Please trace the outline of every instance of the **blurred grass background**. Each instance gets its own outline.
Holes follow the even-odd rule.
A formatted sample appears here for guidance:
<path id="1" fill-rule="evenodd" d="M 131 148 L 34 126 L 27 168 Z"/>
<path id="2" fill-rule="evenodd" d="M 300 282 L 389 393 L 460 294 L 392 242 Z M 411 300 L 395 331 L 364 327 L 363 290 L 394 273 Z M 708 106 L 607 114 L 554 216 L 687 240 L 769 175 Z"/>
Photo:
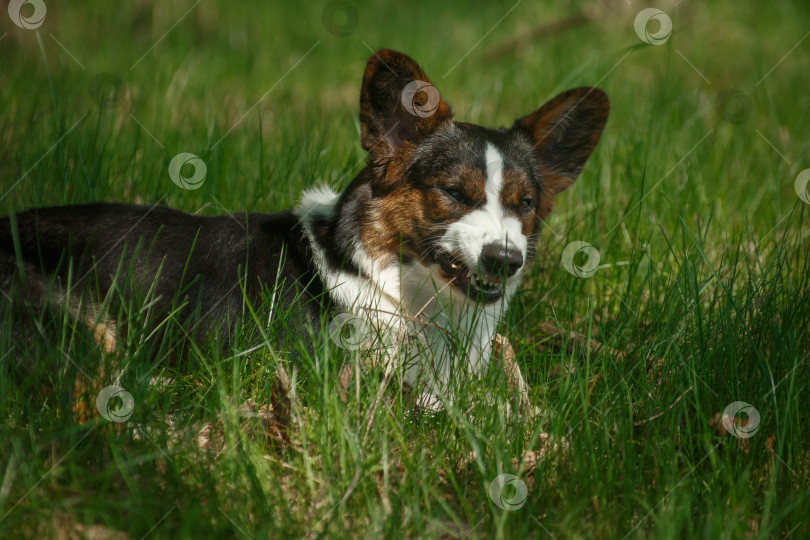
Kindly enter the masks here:
<path id="1" fill-rule="evenodd" d="M 504 127 L 570 86 L 599 85 L 611 96 L 612 112 L 603 139 L 573 190 L 561 196 L 539 240 L 539 257 L 504 325 L 533 390 L 533 399 L 549 414 L 543 425 L 525 426 L 480 403 L 429 421 L 415 421 L 401 402 L 387 412 L 372 411 L 373 428 L 363 437 L 376 379 L 347 407 L 335 397 L 333 377 L 340 351 L 327 350 L 301 364 L 301 377 L 311 384 L 303 404 L 313 413 L 295 444 L 281 447 L 246 435 L 236 407 L 247 399 L 266 404 L 274 357 L 199 350 L 200 374 L 158 389 L 141 376 L 125 383 L 139 406 L 121 430 L 99 423 L 76 424 L 71 414 L 72 379 L 62 372 L 63 356 L 44 349 L 30 353 L 41 370 L 23 386 L 8 376 L 0 380 L 0 499 L 0 537 L 102 534 L 141 537 L 557 537 L 806 537 L 810 464 L 807 429 L 810 326 L 807 205 L 797 195 L 793 181 L 810 163 L 810 95 L 808 89 L 810 6 L 802 2 L 636 2 L 613 1 L 431 2 L 153 2 L 134 0 L 70 5 L 48 2 L 43 26 L 26 31 L 0 12 L 0 214 L 37 206 L 109 200 L 163 204 L 192 212 L 273 211 L 294 206 L 303 188 L 323 183 L 343 188 L 364 163 L 356 111 L 363 68 L 371 51 L 385 47 L 404 51 L 420 63 L 461 120 Z M 763 416 L 760 431 L 750 439 L 731 438 L 718 424 L 718 413 L 737 400 L 751 402 Z M 207 178 L 198 191 L 181 190 L 167 176 L 168 162 L 179 152 L 194 152 L 207 164 Z M 500 472 L 514 473 L 528 483 L 528 500 L 512 513 L 495 507 L 486 490 Z M 576 239 L 596 246 L 603 266 L 587 280 L 573 276 L 559 263 L 563 247 Z M 644 44 L 633 29 L 637 12 L 652 5 L 665 11 L 674 23 L 671 37 L 659 47 Z M 109 360 L 67 325 L 58 334 L 69 355 L 94 367 Z M 221 422 L 227 446 L 217 454 L 176 433 L 197 433 L 201 422 Z M 566 439 L 571 449 L 530 464 L 524 452 L 536 448 L 540 430 Z M 546 25 L 572 17 L 580 22 L 512 49 L 501 46 Z M 544 322 L 564 328 L 564 337 L 550 338 L 538 330 Z M 590 349 L 567 331 L 593 337 L 600 345 Z M 4 370 L 14 371 L 7 351 L 2 352 Z M 161 372 L 149 363 L 139 375 Z"/>

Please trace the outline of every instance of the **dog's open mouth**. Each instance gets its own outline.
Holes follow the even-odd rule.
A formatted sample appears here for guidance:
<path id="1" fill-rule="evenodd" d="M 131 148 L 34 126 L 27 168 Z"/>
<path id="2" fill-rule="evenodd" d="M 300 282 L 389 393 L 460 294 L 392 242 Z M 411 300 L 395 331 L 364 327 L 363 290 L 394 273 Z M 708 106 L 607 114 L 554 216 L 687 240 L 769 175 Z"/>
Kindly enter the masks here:
<path id="1" fill-rule="evenodd" d="M 501 279 L 483 275 L 477 271 L 470 268 L 458 259 L 445 251 L 435 256 L 440 268 L 442 277 L 447 280 L 464 294 L 474 301 L 486 304 L 492 303 L 500 299 L 503 293 L 503 283 Z"/>

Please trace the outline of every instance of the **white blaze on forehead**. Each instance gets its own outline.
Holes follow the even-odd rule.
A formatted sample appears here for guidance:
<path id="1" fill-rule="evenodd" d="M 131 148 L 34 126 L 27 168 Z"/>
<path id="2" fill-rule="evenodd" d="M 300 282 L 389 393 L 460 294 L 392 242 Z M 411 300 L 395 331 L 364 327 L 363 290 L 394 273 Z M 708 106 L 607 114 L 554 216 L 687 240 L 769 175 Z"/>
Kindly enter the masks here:
<path id="1" fill-rule="evenodd" d="M 486 162 L 486 180 L 485 189 L 487 197 L 485 211 L 492 216 L 501 229 L 502 236 L 499 240 L 505 245 L 511 244 L 518 247 L 525 254 L 525 247 L 521 241 L 522 229 L 519 222 L 515 218 L 507 217 L 501 199 L 501 194 L 504 182 L 503 173 L 503 157 L 499 150 L 491 143 L 487 143 L 485 156 Z"/>
<path id="2" fill-rule="evenodd" d="M 527 254 L 528 239 L 522 234 L 522 225 L 518 218 L 504 208 L 501 197 L 504 181 L 503 169 L 504 165 L 503 155 L 494 144 L 488 142 L 484 154 L 486 165 L 486 178 L 485 182 L 486 204 L 468 213 L 454 223 L 450 224 L 438 244 L 446 251 L 460 256 L 465 264 L 473 271 L 477 268 L 482 250 L 487 244 L 495 244 L 519 250 L 525 258 Z"/>
<path id="3" fill-rule="evenodd" d="M 503 159 L 500 153 L 491 143 L 487 143 L 485 156 L 486 162 L 486 182 L 487 206 L 493 209 L 498 208 L 499 214 L 503 214 L 500 208 L 500 196 L 503 185 Z"/>

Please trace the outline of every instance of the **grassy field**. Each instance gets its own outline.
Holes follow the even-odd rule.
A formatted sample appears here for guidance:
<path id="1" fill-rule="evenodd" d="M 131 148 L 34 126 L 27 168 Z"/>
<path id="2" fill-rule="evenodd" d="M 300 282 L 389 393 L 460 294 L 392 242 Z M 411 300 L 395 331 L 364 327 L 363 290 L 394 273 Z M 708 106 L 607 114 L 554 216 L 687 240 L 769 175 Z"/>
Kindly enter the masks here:
<path id="1" fill-rule="evenodd" d="M 339 398 L 337 379 L 342 363 L 358 359 L 320 335 L 315 350 L 292 362 L 280 349 L 217 345 L 190 350 L 183 372 L 155 361 L 145 333 L 133 333 L 116 356 L 103 353 L 86 330 L 63 316 L 41 321 L 43 336 L 30 347 L 0 333 L 0 538 L 195 538 L 380 537 L 403 538 L 807 538 L 810 534 L 810 272 L 810 192 L 801 190 L 810 161 L 810 95 L 808 89 L 810 8 L 805 2 L 676 2 L 655 4 L 667 13 L 635 29 L 639 2 L 407 2 L 359 2 L 92 1 L 71 5 L 44 0 L 47 12 L 40 26 L 31 3 L 21 7 L 28 24 L 0 12 L 0 215 L 37 206 L 111 200 L 166 205 L 193 212 L 273 211 L 294 206 L 302 189 L 323 183 L 343 188 L 364 163 L 357 118 L 361 72 L 372 49 L 400 49 L 419 61 L 461 121 L 506 126 L 567 87 L 596 84 L 610 95 L 613 110 L 602 140 L 574 188 L 561 196 L 539 239 L 539 254 L 500 332 L 511 339 L 541 418 L 509 418 L 479 396 L 484 391 L 506 396 L 503 378 L 494 373 L 457 406 L 429 418 L 415 413 L 395 390 L 377 401 L 381 375 L 372 369 L 354 385 L 346 403 Z M 132 397 L 132 415 L 121 423 L 75 410 L 75 380 L 122 386 Z M 199 190 L 181 189 L 169 178 L 169 162 L 182 151 L 198 155 L 208 170 Z M 299 406 L 268 415 L 279 366 L 295 376 Z M 573 24 L 504 48 L 510 41 L 562 19 Z M 752 405 L 727 427 L 720 416 L 734 401 Z M 564 250 L 574 240 L 591 244 L 590 257 Z M 501 489 L 495 479 L 503 473 L 517 478 Z M 21 377 L 19 358 L 34 368 Z"/>

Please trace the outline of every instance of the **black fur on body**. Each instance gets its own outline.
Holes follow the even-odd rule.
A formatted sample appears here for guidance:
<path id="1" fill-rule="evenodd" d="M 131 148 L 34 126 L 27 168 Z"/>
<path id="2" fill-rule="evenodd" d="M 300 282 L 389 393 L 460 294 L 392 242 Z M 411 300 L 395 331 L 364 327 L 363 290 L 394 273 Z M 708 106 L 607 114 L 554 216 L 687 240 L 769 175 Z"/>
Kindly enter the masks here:
<path id="1" fill-rule="evenodd" d="M 168 208 L 114 203 L 92 203 L 81 205 L 33 209 L 15 214 L 13 225 L 10 216 L 0 218 L 0 288 L 7 296 L 22 300 L 36 313 L 46 306 L 66 302 L 69 295 L 75 303 L 82 294 L 84 306 L 101 304 L 114 286 L 125 296 L 139 291 L 140 301 L 153 301 L 150 312 L 156 323 L 169 315 L 188 328 L 191 337 L 201 340 L 213 332 L 226 342 L 234 323 L 245 317 L 245 299 L 258 309 L 267 294 L 276 292 L 280 311 L 295 304 L 298 322 L 316 322 L 327 306 L 322 284 L 312 265 L 307 244 L 297 219 L 291 211 L 275 213 L 220 216 L 196 216 Z M 115 295 L 105 311 L 114 316 L 122 299 Z"/>

